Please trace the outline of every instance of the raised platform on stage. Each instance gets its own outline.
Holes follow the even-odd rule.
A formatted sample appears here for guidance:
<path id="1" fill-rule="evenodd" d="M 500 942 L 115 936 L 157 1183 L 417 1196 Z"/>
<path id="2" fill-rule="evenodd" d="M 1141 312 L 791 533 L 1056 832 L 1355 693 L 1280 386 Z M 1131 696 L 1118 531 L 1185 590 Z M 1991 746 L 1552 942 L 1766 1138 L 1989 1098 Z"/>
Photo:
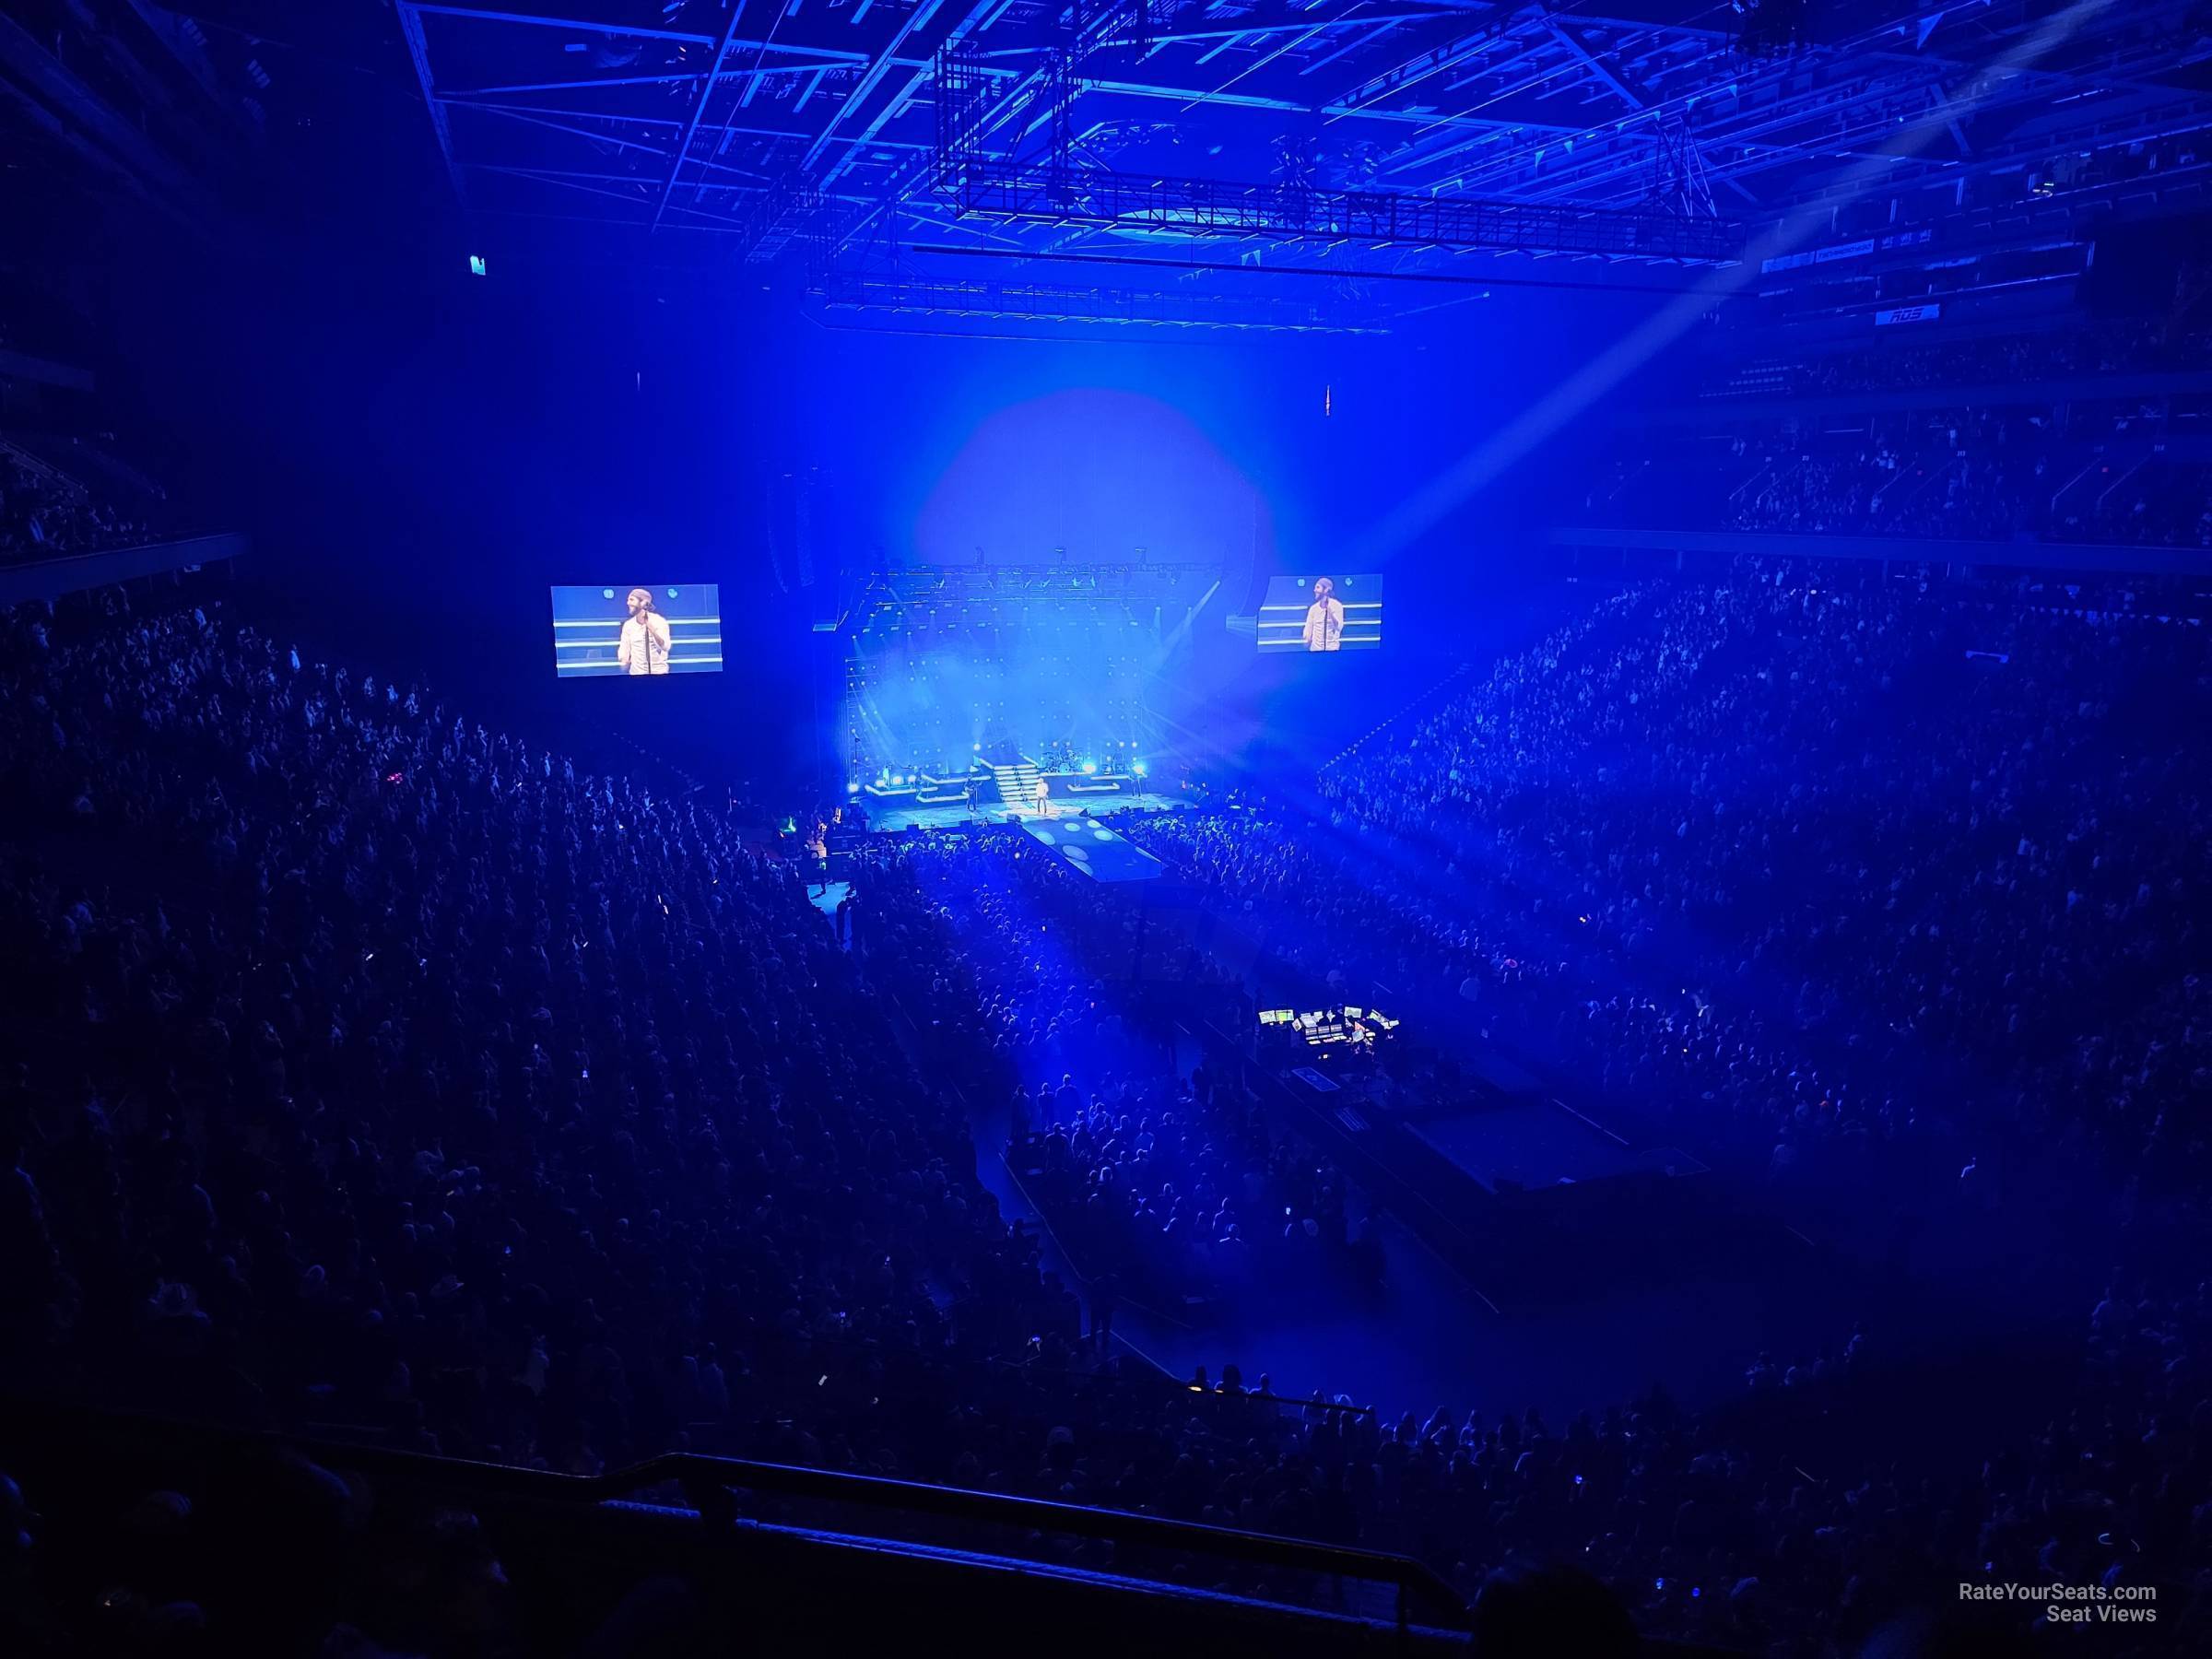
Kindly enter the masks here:
<path id="1" fill-rule="evenodd" d="M 947 829 L 983 823 L 1004 823 L 1016 817 L 1026 825 L 1041 819 L 1034 809 L 1016 813 L 994 799 L 971 806 L 964 802 L 938 805 L 913 803 L 884 804 L 870 800 L 866 809 L 869 828 L 882 832 L 923 829 Z M 1120 793 L 1094 802 L 1074 804 L 1055 794 L 1052 818 L 1041 821 L 1054 824 L 1076 822 L 1084 804 L 1095 811 L 1175 811 L 1184 804 L 1179 797 L 1162 793 Z"/>
<path id="2" fill-rule="evenodd" d="M 1173 804 L 1170 797 L 1154 795 L 1147 790 L 1145 762 L 1132 759 L 1126 769 L 1087 762 L 1082 770 L 1044 771 L 1038 763 L 1008 748 L 986 754 L 980 749 L 965 770 L 881 771 L 876 781 L 850 785 L 876 829 L 946 828 L 985 820 L 1003 823 L 1042 816 L 1047 806 L 1053 816 L 1163 808 Z"/>

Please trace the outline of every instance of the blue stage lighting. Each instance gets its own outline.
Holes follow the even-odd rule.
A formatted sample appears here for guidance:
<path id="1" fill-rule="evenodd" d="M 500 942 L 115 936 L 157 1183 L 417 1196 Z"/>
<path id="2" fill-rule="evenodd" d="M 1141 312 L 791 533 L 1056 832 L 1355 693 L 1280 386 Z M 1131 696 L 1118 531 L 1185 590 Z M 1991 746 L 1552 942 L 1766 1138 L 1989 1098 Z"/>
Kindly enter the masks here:
<path id="1" fill-rule="evenodd" d="M 1082 764 L 1081 770 L 1086 775 L 1094 774 L 1098 771 L 1098 763 L 1094 760 L 1086 759 Z"/>
<path id="2" fill-rule="evenodd" d="M 861 789 L 861 785 L 858 780 L 853 780 L 848 782 L 847 790 L 848 794 L 857 794 Z"/>
<path id="3" fill-rule="evenodd" d="M 1141 777 L 1147 775 L 1147 763 L 1141 760 L 1137 760 L 1134 764 L 1132 769 L 1135 774 Z"/>

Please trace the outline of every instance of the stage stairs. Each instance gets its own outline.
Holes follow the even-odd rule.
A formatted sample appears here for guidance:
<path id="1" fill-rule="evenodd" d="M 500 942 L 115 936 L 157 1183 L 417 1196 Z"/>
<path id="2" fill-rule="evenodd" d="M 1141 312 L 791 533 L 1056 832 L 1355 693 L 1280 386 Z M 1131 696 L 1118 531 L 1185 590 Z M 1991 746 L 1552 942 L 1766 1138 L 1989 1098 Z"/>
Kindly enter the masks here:
<path id="1" fill-rule="evenodd" d="M 1034 809 L 1036 790 L 1041 775 L 1034 762 L 1025 758 L 1011 764 L 982 762 L 992 774 L 1000 800 L 1008 810 L 1030 811 Z"/>
<path id="2" fill-rule="evenodd" d="M 967 780 L 959 775 L 942 777 L 925 773 L 921 775 L 916 792 L 916 804 L 923 806 L 956 805 L 967 800 Z"/>

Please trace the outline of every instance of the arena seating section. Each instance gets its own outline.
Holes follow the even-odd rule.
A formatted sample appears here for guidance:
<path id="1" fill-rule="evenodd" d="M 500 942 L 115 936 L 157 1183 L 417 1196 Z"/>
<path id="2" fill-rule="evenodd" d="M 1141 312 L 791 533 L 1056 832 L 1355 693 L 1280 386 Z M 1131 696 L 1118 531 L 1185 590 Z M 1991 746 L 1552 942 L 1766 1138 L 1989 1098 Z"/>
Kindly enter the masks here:
<path id="1" fill-rule="evenodd" d="M 585 769 L 534 735 L 488 729 L 438 688 L 308 659 L 206 591 L 18 606 L 0 621 L 0 1004 L 22 1057 L 0 1084 L 0 1378 L 18 1399 L 1 1441 L 2 1651 L 428 1651 L 435 1633 L 664 1653 L 736 1618 L 796 1633 L 793 1604 L 871 1572 L 934 1616 L 1020 1561 L 1019 1609 L 1078 1650 L 1137 1638 L 1167 1595 L 1203 1639 L 1337 1649 L 1481 1624 L 1492 1653 L 1629 1652 L 1642 1638 L 1747 1654 L 1849 1652 L 1936 1582 L 2061 1580 L 2159 1585 L 2162 1642 L 2202 1641 L 2212 1481 L 2212 1294 L 2205 1278 L 2212 1034 L 2203 899 L 2212 874 L 2212 660 L 2191 584 L 1802 564 L 1751 553 L 1700 570 L 1574 583 L 1548 630 L 1335 761 L 1309 800 L 1253 794 L 1121 827 L 1288 974 L 1407 987 L 1408 1013 L 1478 1006 L 1520 1054 L 1776 1199 L 1957 1239 L 2047 1204 L 2095 1248 L 2098 1280 L 2055 1341 L 1955 1366 L 1883 1345 L 1879 1309 L 1809 1352 L 1747 1356 L 1741 1397 L 1693 1413 L 1655 1394 L 1571 1417 L 1523 1400 L 1354 1401 L 1322 1376 L 1278 1390 L 1260 1354 L 1190 1381 L 1154 1372 L 1108 1338 L 1116 1300 L 1234 1298 L 1327 1272 L 1355 1282 L 1382 1272 L 1351 1180 L 1219 1065 L 1182 1063 L 1174 1018 L 1239 1026 L 1251 1006 L 1227 928 L 1148 944 L 1019 838 L 912 835 L 853 854 L 848 914 L 825 917 L 800 874 L 717 802 Z M 2033 406 L 1903 410 L 1895 430 L 1784 444 L 1748 427 L 1669 492 L 1716 524 L 2206 545 L 2204 465 L 2148 458 L 2070 519 L 2028 511 L 2086 441 L 2124 444 L 2134 417 L 2082 411 L 2051 441 Z M 65 496 L 32 448 L 0 453 L 7 548 L 135 533 L 121 509 Z M 977 1172 L 1001 1156 L 1086 1275 L 1068 1284 Z M 1842 360 L 1764 379 L 1795 396 L 1847 392 L 1888 371 Z M 2005 377 L 2173 361 L 2129 336 L 2098 362 L 1994 363 Z M 1107 963 L 1136 950 L 1163 994 L 1121 998 Z M 833 1628 L 879 1640 L 890 1622 L 856 1605 Z M 710 1595 L 711 1551 L 748 1565 Z"/>
<path id="2" fill-rule="evenodd" d="M 1267 1411 L 1265 1435 L 1219 1434 L 1170 1390 L 1098 1393 L 1077 1305 L 983 1191 L 956 1096 L 1118 1059 L 1113 1077 L 1039 1099 L 1029 1123 L 1127 1211 L 1108 1231 L 1158 1231 L 1173 1253 L 1236 1254 L 1251 1182 L 1295 1179 L 1298 1148 L 1267 1145 L 1237 1100 L 1147 1065 L 1077 980 L 985 981 L 990 908 L 954 924 L 930 888 L 961 854 L 908 842 L 840 947 L 794 877 L 709 813 L 469 724 L 428 690 L 311 666 L 219 611 L 12 618 L 7 643 L 9 1017 L 42 1038 L 10 1086 L 9 1281 L 7 1349 L 19 1374 L 82 1399 L 359 1435 L 393 1446 L 592 1474 L 677 1443 L 1404 1551 L 1462 1581 L 1522 1551 L 1580 1550 L 1663 1632 L 1741 1645 L 1833 1620 L 1844 1585 L 1930 1554 L 2058 1551 L 2092 1576 L 2107 1524 L 2042 1532 L 2018 1507 L 2061 1466 L 2081 1515 L 2122 1506 L 2146 1562 L 2179 1563 L 2202 1464 L 2157 1451 L 2163 1432 L 2189 1437 L 2202 1293 L 2159 1244 L 2198 1234 L 2205 1023 L 2187 897 L 2206 877 L 2204 633 L 2176 623 L 1896 585 L 1820 590 L 1783 569 L 1615 595 L 1392 743 L 1343 762 L 1329 785 L 1377 831 L 1427 838 L 1554 900 L 1468 915 L 1414 889 L 1315 915 L 1308 858 L 1259 818 L 1164 819 L 1149 840 L 1232 901 L 1306 905 L 1318 957 L 1362 943 L 1436 983 L 1485 975 L 1559 1045 L 1698 1144 L 1783 1174 L 1836 1160 L 1864 1173 L 2004 1146 L 2097 1161 L 2127 1182 L 2122 1275 L 2096 1308 L 2068 1376 L 2088 1407 L 1955 1486 L 1903 1489 L 1875 1433 L 1857 1469 L 1806 1486 L 1712 1422 L 1647 1403 L 1589 1419 Z M 1685 916 L 1711 944 L 1695 991 L 1661 1000 L 1590 979 Z M 1830 1414 L 1888 1385 L 1841 1330 L 1833 1350 L 1755 1368 L 1753 1391 L 1820 1397 Z M 970 1014 L 964 1050 L 910 1057 L 891 1009 Z M 1712 1583 L 1711 1607 L 1633 1594 L 1672 1567 Z M 1910 755 L 1865 747 L 1906 703 L 1929 711 Z M 2046 971 L 2007 985 L 1992 959 L 2026 948 Z M 1333 1228 L 1325 1170 L 1296 1194 Z M 1686 1526 L 1703 1492 L 1727 1524 Z"/>

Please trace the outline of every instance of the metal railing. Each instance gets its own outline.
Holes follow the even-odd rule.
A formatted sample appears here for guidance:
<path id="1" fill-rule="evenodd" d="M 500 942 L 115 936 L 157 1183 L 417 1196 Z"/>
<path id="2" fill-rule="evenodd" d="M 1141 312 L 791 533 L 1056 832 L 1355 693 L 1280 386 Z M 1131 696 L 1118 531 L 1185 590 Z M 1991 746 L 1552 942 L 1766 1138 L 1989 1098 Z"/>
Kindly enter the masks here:
<path id="1" fill-rule="evenodd" d="M 578 1476 L 285 1434 L 261 1434 L 168 1418 L 19 1400 L 7 1401 L 5 1414 L 14 1434 L 29 1428 L 42 1440 L 76 1436 L 111 1454 L 132 1431 L 153 1438 L 165 1455 L 195 1447 L 229 1459 L 255 1446 L 300 1451 L 327 1464 L 400 1482 L 495 1498 L 593 1505 L 625 1500 L 673 1484 L 707 1525 L 736 1531 L 739 1491 L 790 1500 L 851 1505 L 880 1515 L 930 1518 L 1109 1543 L 1118 1547 L 1206 1559 L 1248 1568 L 1379 1585 L 1394 1591 L 1397 1624 L 1463 1632 L 1469 1628 L 1468 1606 L 1452 1586 L 1428 1566 L 1406 1557 L 1130 1512 L 808 1467 L 682 1453 L 664 1454 L 598 1476 Z"/>

